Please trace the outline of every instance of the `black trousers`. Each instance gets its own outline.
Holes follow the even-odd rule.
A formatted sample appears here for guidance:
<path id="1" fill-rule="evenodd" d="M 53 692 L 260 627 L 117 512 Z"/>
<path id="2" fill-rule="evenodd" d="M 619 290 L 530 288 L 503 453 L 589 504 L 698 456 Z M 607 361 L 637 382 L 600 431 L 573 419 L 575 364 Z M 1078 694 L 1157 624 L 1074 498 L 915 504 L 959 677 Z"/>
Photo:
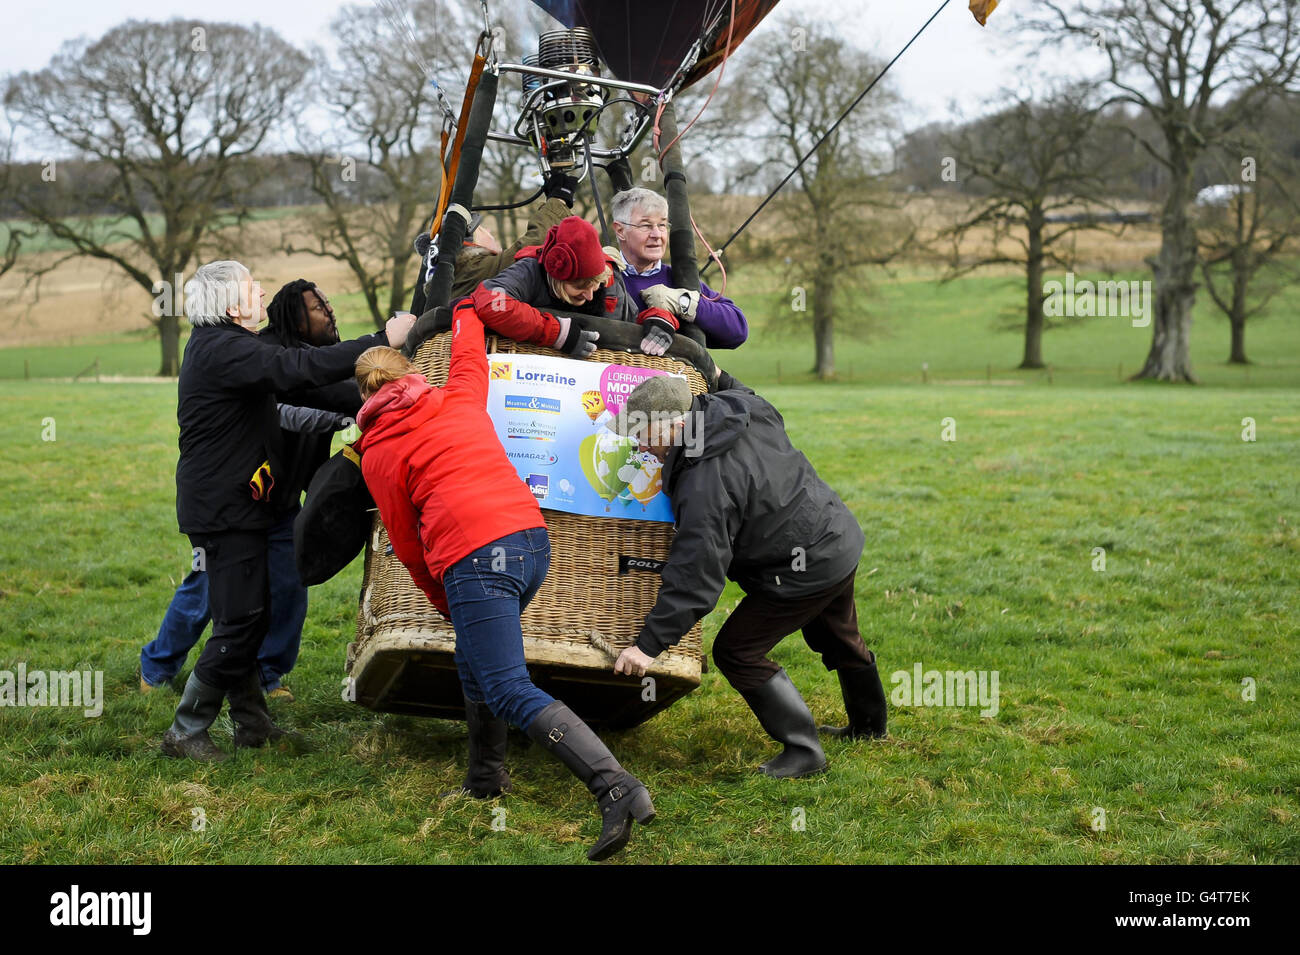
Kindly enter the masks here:
<path id="1" fill-rule="evenodd" d="M 715 664 L 736 691 L 746 692 L 762 686 L 781 668 L 766 656 L 785 637 L 800 629 L 808 646 L 821 655 L 823 663 L 828 670 L 861 668 L 874 661 L 859 632 L 854 595 L 856 569 L 843 581 L 817 593 L 802 598 L 775 600 L 760 594 L 747 594 L 724 623 L 714 641 L 712 653 Z"/>
<path id="2" fill-rule="evenodd" d="M 236 531 L 213 534 L 190 535 L 192 546 L 201 549 L 202 566 L 208 574 L 209 602 L 213 631 L 196 664 L 194 673 L 203 684 L 226 690 L 236 686 L 257 668 L 257 655 L 269 628 L 270 614 L 270 590 L 268 566 L 268 531 Z"/>

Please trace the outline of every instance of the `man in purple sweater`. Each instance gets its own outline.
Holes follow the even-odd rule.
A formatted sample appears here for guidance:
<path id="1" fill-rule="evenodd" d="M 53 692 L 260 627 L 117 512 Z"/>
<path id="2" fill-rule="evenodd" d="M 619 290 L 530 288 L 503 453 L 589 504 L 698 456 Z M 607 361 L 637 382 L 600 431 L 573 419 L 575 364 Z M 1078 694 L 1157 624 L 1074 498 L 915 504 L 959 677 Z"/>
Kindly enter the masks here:
<path id="1" fill-rule="evenodd" d="M 665 198 L 648 189 L 635 187 L 618 193 L 613 199 L 612 210 L 615 231 L 626 266 L 623 272 L 626 288 L 639 309 L 654 307 L 670 311 L 682 321 L 693 321 L 704 334 L 708 348 L 737 348 L 747 340 L 748 326 L 744 315 L 734 302 L 714 292 L 701 282 L 699 292 L 673 286 L 672 266 L 663 262 L 668 236 L 668 206 Z"/>

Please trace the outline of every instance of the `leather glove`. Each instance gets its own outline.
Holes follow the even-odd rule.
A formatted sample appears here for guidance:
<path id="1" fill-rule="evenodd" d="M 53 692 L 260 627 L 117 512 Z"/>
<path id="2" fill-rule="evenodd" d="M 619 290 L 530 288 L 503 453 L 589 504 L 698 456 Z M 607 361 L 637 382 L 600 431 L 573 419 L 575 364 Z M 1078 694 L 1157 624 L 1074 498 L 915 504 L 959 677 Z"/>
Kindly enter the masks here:
<path id="1" fill-rule="evenodd" d="M 558 170 L 552 170 L 546 177 L 543 188 L 545 196 L 549 198 L 561 198 L 568 206 L 573 207 L 575 193 L 579 183 L 576 178 Z"/>
<path id="2" fill-rule="evenodd" d="M 556 318 L 560 325 L 560 330 L 553 347 L 571 356 L 578 358 L 588 358 L 597 350 L 598 332 L 583 330 L 578 324 L 573 322 L 568 318 Z"/>
<path id="3" fill-rule="evenodd" d="M 657 308 L 646 308 L 639 315 L 637 320 L 644 330 L 640 346 L 641 351 L 648 355 L 663 355 L 671 344 L 678 324 L 670 312 Z"/>
<path id="4" fill-rule="evenodd" d="M 699 298 L 699 292 L 680 288 L 675 288 L 660 284 L 647 287 L 640 293 L 646 307 L 666 310 L 686 321 L 695 321 Z"/>

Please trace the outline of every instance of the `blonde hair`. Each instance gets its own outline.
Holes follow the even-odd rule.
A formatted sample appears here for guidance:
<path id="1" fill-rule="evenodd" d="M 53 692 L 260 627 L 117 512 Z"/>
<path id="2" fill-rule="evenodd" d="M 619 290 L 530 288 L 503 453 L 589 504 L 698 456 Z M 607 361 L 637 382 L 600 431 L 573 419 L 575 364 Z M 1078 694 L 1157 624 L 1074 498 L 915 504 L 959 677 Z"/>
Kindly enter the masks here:
<path id="1" fill-rule="evenodd" d="M 357 360 L 355 368 L 355 377 L 363 399 L 368 399 L 386 383 L 397 380 L 409 374 L 420 374 L 419 369 L 397 350 L 387 346 L 375 346 L 364 351 Z"/>
<path id="2" fill-rule="evenodd" d="M 562 282 L 547 274 L 547 279 L 554 297 L 571 306 L 579 307 L 587 304 L 580 299 L 575 300 L 566 295 L 563 290 L 563 284 L 576 285 L 582 287 L 589 287 L 593 292 L 607 285 L 612 277 L 612 268 L 607 264 L 599 275 L 589 279 L 581 279 Z"/>

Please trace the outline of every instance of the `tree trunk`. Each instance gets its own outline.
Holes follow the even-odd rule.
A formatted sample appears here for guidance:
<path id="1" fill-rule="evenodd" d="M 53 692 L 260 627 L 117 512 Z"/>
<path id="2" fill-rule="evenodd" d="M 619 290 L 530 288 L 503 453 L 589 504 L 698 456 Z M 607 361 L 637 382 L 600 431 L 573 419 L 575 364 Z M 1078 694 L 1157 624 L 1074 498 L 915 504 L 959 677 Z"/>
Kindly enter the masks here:
<path id="1" fill-rule="evenodd" d="M 1197 383 L 1190 364 L 1190 334 L 1196 287 L 1194 276 L 1197 261 L 1195 236 L 1188 220 L 1187 209 L 1192 197 L 1190 164 L 1171 177 L 1170 190 L 1162 215 L 1162 244 L 1156 260 L 1152 262 L 1156 288 L 1152 343 L 1144 366 L 1133 378 Z"/>
<path id="2" fill-rule="evenodd" d="M 1249 279 L 1248 274 L 1239 266 L 1234 273 L 1234 283 L 1232 307 L 1229 316 L 1231 328 L 1231 347 L 1229 364 L 1250 364 L 1244 350 L 1244 334 L 1247 314 L 1246 313 L 1247 288 Z"/>
<path id="3" fill-rule="evenodd" d="M 833 299 L 835 284 L 835 271 L 831 264 L 819 258 L 817 270 L 814 277 L 813 300 L 813 317 L 815 348 L 815 364 L 813 370 L 820 380 L 829 380 L 835 378 L 833 330 Z"/>
<path id="4" fill-rule="evenodd" d="M 179 321 L 176 315 L 164 314 L 157 319 L 161 348 L 161 366 L 157 375 L 165 377 L 178 377 L 180 364 L 179 351 L 179 342 L 180 332 Z"/>
<path id="5" fill-rule="evenodd" d="M 1023 359 L 1018 368 L 1025 369 L 1043 368 L 1042 351 L 1044 273 L 1042 235 L 1044 224 L 1042 210 L 1036 209 L 1030 213 L 1028 224 L 1027 285 L 1027 309 Z"/>

